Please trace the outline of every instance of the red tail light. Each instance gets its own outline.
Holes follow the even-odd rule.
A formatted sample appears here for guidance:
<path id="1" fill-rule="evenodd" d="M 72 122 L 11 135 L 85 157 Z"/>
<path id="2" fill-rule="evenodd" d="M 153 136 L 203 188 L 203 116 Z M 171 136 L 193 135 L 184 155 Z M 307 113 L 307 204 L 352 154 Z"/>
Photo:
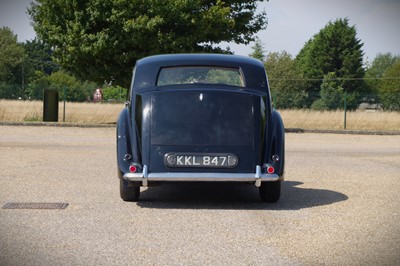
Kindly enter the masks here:
<path id="1" fill-rule="evenodd" d="M 132 174 L 133 173 L 137 172 L 138 169 L 137 168 L 135 165 L 131 165 L 129 168 L 129 170 Z"/>
<path id="2" fill-rule="evenodd" d="M 273 166 L 268 166 L 267 169 L 266 168 L 268 174 L 272 174 L 276 171 L 275 170 Z"/>

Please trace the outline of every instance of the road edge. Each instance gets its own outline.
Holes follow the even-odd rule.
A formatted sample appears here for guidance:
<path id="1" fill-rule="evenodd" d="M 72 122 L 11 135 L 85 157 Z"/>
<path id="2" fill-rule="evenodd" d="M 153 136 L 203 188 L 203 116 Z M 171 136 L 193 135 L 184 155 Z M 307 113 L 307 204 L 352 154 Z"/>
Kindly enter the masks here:
<path id="1" fill-rule="evenodd" d="M 290 128 L 285 128 L 285 133 L 305 133 L 328 134 L 341 134 L 364 135 L 400 135 L 400 131 L 379 131 L 357 130 L 336 130 L 314 129 Z M 117 123 L 99 124 L 93 124 L 73 123 L 51 122 L 0 122 L 0 126 L 42 126 L 65 127 L 70 127 L 93 128 L 115 128 Z"/>

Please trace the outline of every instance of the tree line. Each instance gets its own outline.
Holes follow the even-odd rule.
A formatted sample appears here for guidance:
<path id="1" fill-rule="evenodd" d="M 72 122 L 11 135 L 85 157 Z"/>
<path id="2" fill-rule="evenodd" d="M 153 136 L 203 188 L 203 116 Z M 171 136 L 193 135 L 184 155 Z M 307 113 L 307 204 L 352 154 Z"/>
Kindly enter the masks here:
<path id="1" fill-rule="evenodd" d="M 60 98 L 69 101 L 81 102 L 91 100 L 94 92 L 96 88 L 102 87 L 104 99 L 124 100 L 126 95 L 126 89 L 119 86 L 113 86 L 110 84 L 101 84 L 88 80 L 81 80 L 71 73 L 67 71 L 54 60 L 52 48 L 38 39 L 21 43 L 17 43 L 17 36 L 8 27 L 2 27 L 0 31 L 0 99 L 22 99 L 43 100 L 43 89 L 51 89 L 59 91 Z"/>
<path id="2" fill-rule="evenodd" d="M 0 98 L 41 98 L 40 88 L 57 88 L 62 95 L 66 87 L 70 88 L 66 93 L 67 100 L 81 101 L 90 96 L 89 91 L 98 84 L 102 86 L 104 98 L 120 95 L 121 87 L 128 88 L 136 60 L 152 54 L 189 52 L 194 53 L 230 53 L 229 49 L 219 48 L 216 44 L 233 41 L 237 43 L 248 44 L 254 40 L 254 34 L 267 26 L 266 11 L 256 12 L 257 3 L 263 1 L 243 0 L 222 1 L 218 0 L 204 1 L 116 0 L 66 1 L 38 0 L 33 2 L 28 10 L 38 39 L 26 44 L 16 44 L 16 37 L 6 28 L 2 28 L 0 39 L 7 38 L 10 48 L 16 50 L 12 60 L 1 60 L 0 65 L 5 67 L 0 69 L 2 73 L 0 84 Z M 40 61 L 50 63 L 45 70 L 35 64 L 28 64 L 39 58 L 32 58 L 24 45 L 38 47 L 42 56 Z M 14 88 L 10 88 L 10 84 L 22 84 Z M 53 60 L 47 62 L 47 56 Z"/>
<path id="3" fill-rule="evenodd" d="M 132 69 L 137 60 L 148 55 L 164 53 L 232 53 L 229 48 L 223 48 L 219 46 L 221 42 L 235 42 L 246 46 L 255 40 L 252 56 L 264 62 L 269 78 L 270 87 L 278 108 L 311 108 L 322 110 L 342 108 L 345 101 L 348 108 L 356 109 L 361 102 L 374 103 L 387 110 L 400 110 L 399 101 L 400 95 L 400 63 L 399 56 L 390 54 L 380 54 L 370 63 L 363 62 L 362 42 L 358 39 L 355 26 L 350 26 L 348 19 L 339 19 L 330 22 L 307 42 L 297 55 L 293 56 L 285 51 L 273 52 L 265 55 L 262 40 L 254 38 L 257 32 L 267 27 L 268 21 L 265 11 L 256 13 L 257 1 L 250 0 L 212 1 L 110 0 L 70 1 L 38 0 L 32 3 L 28 10 L 38 39 L 19 44 L 16 37 L 9 28 L 0 28 L 0 98 L 41 99 L 43 88 L 58 89 L 62 98 L 71 101 L 85 101 L 91 96 L 95 88 L 102 87 L 104 98 L 109 99 L 124 98 L 131 79 Z"/>
<path id="4" fill-rule="evenodd" d="M 308 108 L 319 110 L 328 110 L 341 109 L 345 106 L 350 109 L 356 109 L 360 103 L 366 103 L 387 110 L 400 110 L 400 57 L 391 53 L 379 54 L 371 62 L 363 63 L 362 43 L 358 38 L 355 26 L 349 26 L 349 20 L 340 18 L 330 22 L 309 40 L 295 57 L 285 51 L 265 54 L 262 41 L 258 39 L 253 47 L 253 52 L 249 55 L 263 61 L 269 78 L 270 88 L 277 107 L 285 109 Z"/>

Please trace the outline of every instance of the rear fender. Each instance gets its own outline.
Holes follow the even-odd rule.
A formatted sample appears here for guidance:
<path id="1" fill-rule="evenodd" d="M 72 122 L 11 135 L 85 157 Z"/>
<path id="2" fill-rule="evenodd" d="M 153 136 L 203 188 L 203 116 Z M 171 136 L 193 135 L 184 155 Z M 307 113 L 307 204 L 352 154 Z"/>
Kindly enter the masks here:
<path id="1" fill-rule="evenodd" d="M 266 135 L 266 139 L 265 143 L 266 143 L 264 159 L 264 164 L 273 165 L 275 169 L 275 173 L 279 173 L 278 174 L 283 181 L 284 170 L 285 154 L 285 138 L 284 125 L 281 116 L 277 111 L 273 110 L 271 116 L 269 123 L 267 123 Z M 280 160 L 275 161 L 271 158 L 276 154 Z"/>
<path id="2" fill-rule="evenodd" d="M 125 173 L 129 172 L 129 167 L 133 162 L 140 163 L 140 155 L 138 146 L 137 133 L 136 125 L 132 126 L 128 108 L 124 108 L 121 112 L 118 119 L 117 126 L 117 157 L 118 167 L 120 172 Z"/>

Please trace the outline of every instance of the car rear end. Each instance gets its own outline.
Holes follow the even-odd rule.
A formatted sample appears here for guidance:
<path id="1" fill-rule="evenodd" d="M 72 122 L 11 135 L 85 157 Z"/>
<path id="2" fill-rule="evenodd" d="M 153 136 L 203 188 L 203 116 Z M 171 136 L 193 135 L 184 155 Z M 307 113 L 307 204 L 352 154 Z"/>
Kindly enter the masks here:
<path id="1" fill-rule="evenodd" d="M 131 181 L 141 181 L 143 185 L 147 185 L 151 182 L 160 181 L 208 181 L 253 182 L 258 185 L 263 181 L 272 181 L 280 178 L 274 173 L 263 173 L 261 153 L 263 138 L 262 130 L 265 124 L 264 110 L 262 106 L 262 97 L 258 95 L 234 88 L 230 88 L 226 86 L 209 86 L 196 85 L 183 88 L 170 88 L 166 91 L 158 91 L 140 96 L 144 108 L 141 132 L 142 146 L 147 148 L 142 150 L 142 165 L 144 171 L 137 173 L 125 173 L 124 178 Z"/>
<path id="2" fill-rule="evenodd" d="M 261 199 L 276 202 L 280 194 L 280 182 L 283 178 L 283 163 L 280 170 L 277 163 L 279 157 L 274 150 L 277 145 L 271 141 L 274 135 L 273 124 L 269 100 L 269 93 L 264 69 L 261 63 L 253 61 L 240 67 L 235 57 L 216 55 L 208 59 L 223 58 L 227 62 L 205 61 L 198 63 L 189 61 L 191 56 L 178 57 L 183 61 L 167 64 L 156 60 L 170 57 L 156 57 L 148 59 L 140 71 L 132 92 L 130 102 L 130 111 L 125 111 L 126 123 L 130 129 L 125 131 L 121 125 L 119 131 L 127 133 L 126 142 L 130 148 L 126 148 L 127 160 L 118 151 L 120 165 L 130 163 L 130 167 L 120 167 L 121 195 L 124 200 L 129 199 L 137 200 L 139 193 L 138 186 L 148 186 L 154 183 L 178 181 L 187 182 L 193 181 L 216 182 L 240 182 L 253 183 L 260 188 Z M 271 194 L 270 188 L 265 193 L 265 187 L 271 187 L 267 183 L 278 184 L 279 193 L 271 198 L 263 198 L 264 194 Z M 124 146 L 125 137 L 118 135 L 120 146 Z M 155 83 L 151 81 L 151 75 L 155 75 Z M 152 62 L 157 66 L 152 66 L 148 61 Z M 195 59 L 203 58 L 196 55 Z M 273 187 L 273 193 L 278 189 Z"/>

